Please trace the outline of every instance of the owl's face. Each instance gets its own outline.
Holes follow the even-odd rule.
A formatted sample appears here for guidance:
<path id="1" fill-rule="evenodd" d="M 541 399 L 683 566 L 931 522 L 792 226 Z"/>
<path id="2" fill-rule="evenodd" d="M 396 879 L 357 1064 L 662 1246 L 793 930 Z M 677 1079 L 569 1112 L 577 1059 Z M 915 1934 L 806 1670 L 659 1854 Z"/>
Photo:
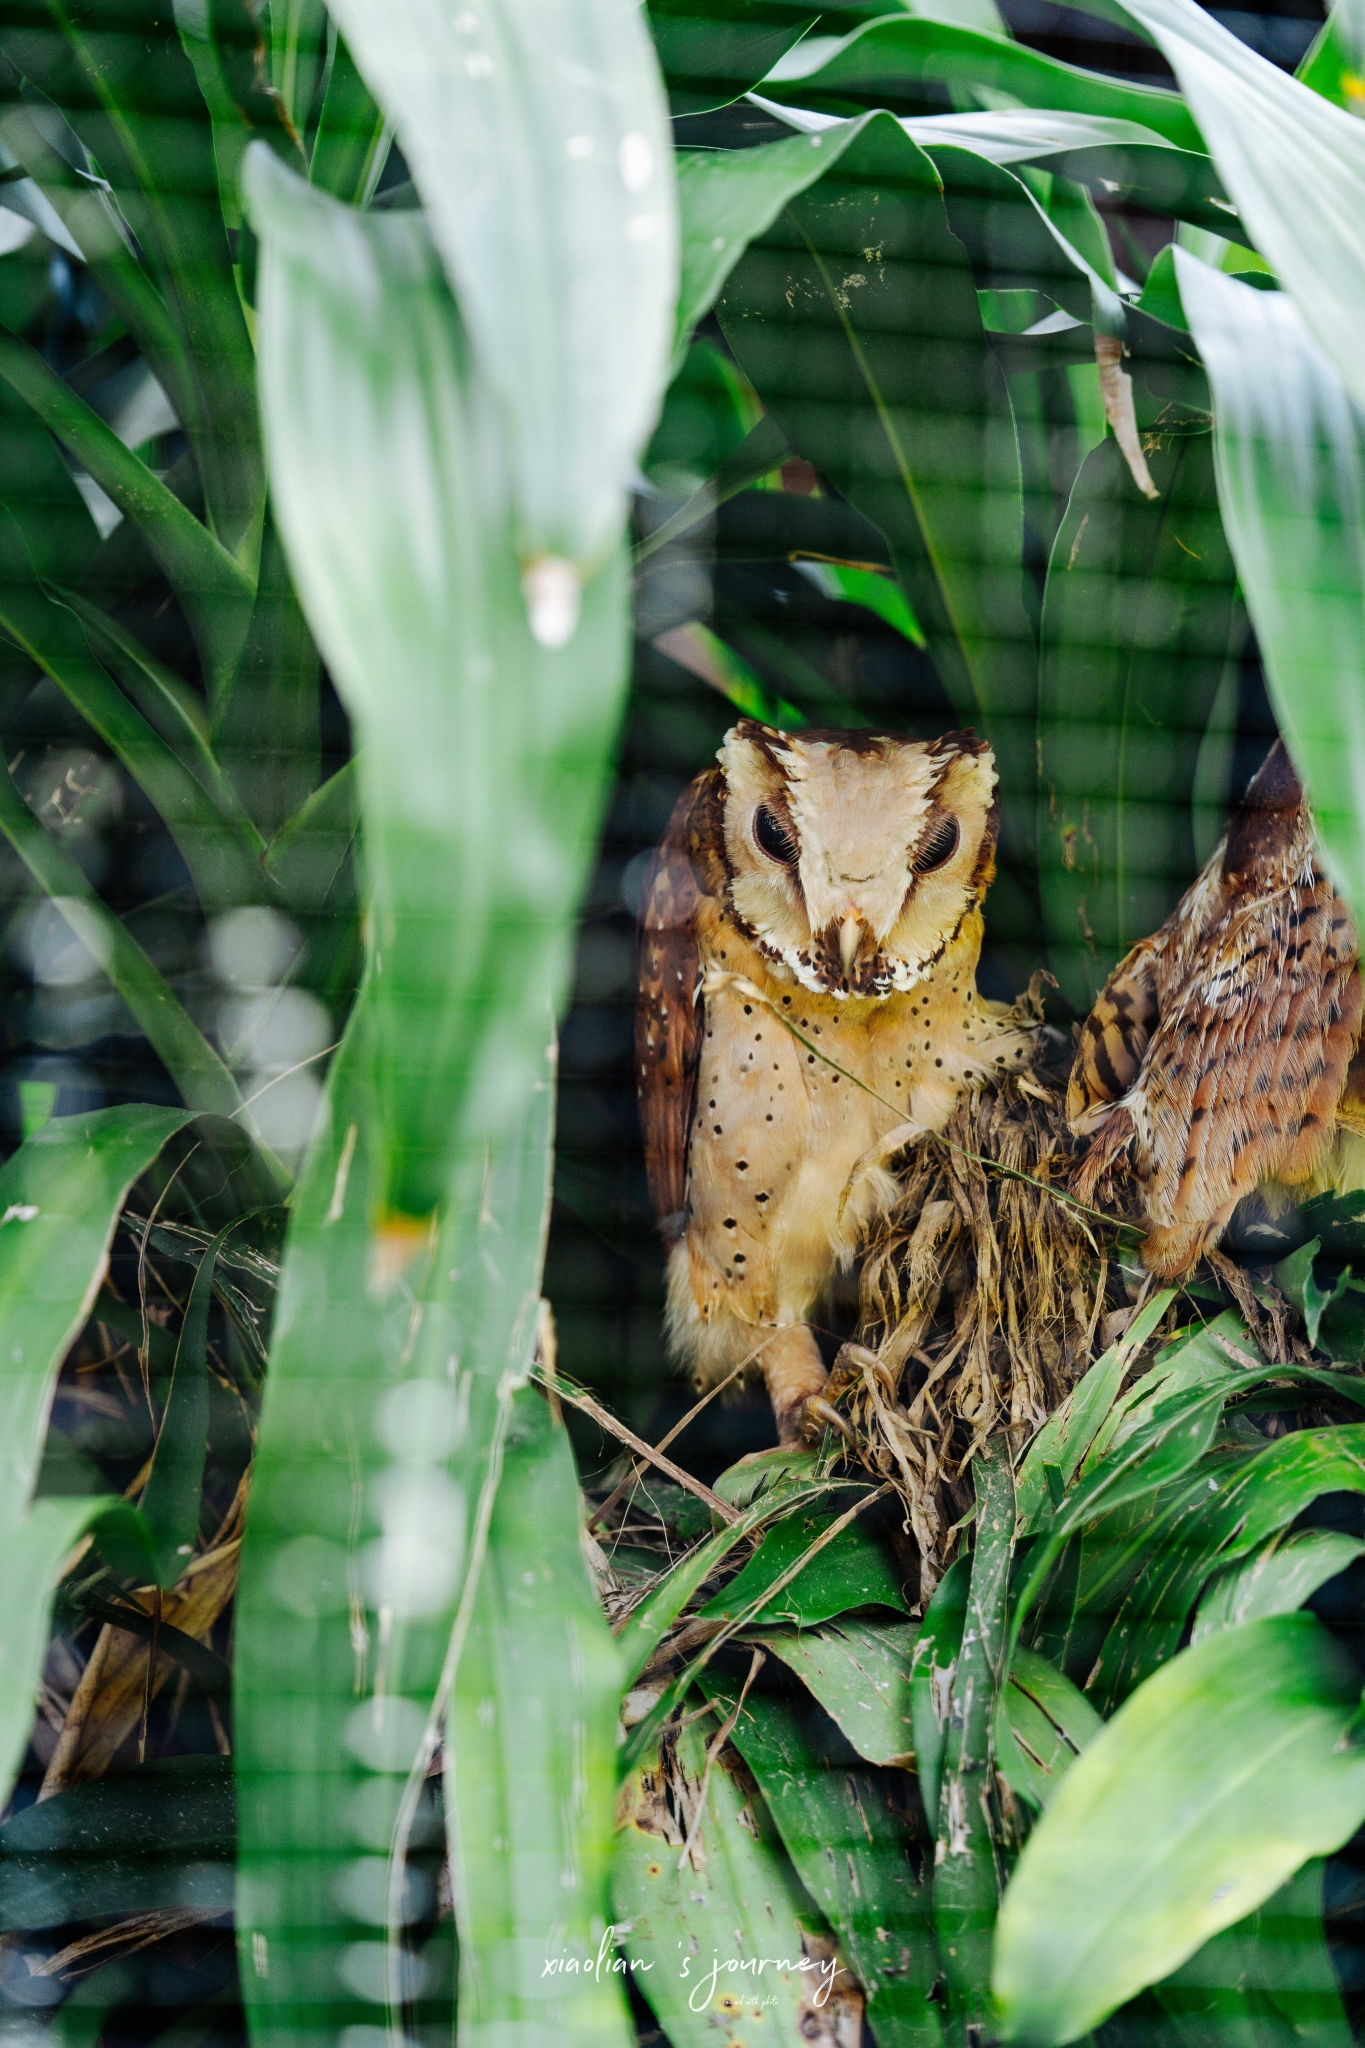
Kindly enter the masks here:
<path id="1" fill-rule="evenodd" d="M 745 718 L 728 733 L 718 755 L 725 777 L 724 835 L 731 907 L 764 952 L 811 992 L 874 999 L 911 988 L 928 974 L 979 902 L 991 878 L 997 826 L 993 753 L 968 731 L 927 743 L 862 732 L 806 731 L 792 736 Z"/>

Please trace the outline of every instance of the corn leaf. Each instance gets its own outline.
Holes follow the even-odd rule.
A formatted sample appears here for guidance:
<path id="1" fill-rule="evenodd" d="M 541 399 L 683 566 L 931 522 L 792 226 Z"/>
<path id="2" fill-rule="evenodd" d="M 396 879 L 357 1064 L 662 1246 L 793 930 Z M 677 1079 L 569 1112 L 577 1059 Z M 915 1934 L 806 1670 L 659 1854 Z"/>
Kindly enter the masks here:
<path id="1" fill-rule="evenodd" d="M 999 1921 L 994 1980 L 1004 2039 L 1043 2048 L 1074 2039 L 1147 1984 L 1166 1976 L 1210 1938 L 1260 1905 L 1309 1857 L 1329 1853 L 1352 1834 L 1365 1810 L 1365 1756 L 1342 1742 L 1359 1700 L 1359 1679 L 1350 1660 L 1313 1616 L 1294 1613 L 1226 1630 L 1182 1654 L 1140 1689 L 1073 1764 L 1026 1844 L 1005 1895 Z"/>
<path id="2" fill-rule="evenodd" d="M 1324 1863 L 1313 1858 L 1255 1912 L 1206 1943 L 1180 1969 L 1154 1988 L 1154 1995 L 1173 2025 L 1183 2048 L 1298 2048 L 1307 2041 L 1314 2048 L 1351 2048 L 1352 2038 L 1323 1924 Z"/>
<path id="3" fill-rule="evenodd" d="M 391 125 L 367 88 L 343 38 L 337 38 L 309 165 L 310 182 L 350 204 L 367 205 L 384 170 L 392 135 Z"/>
<path id="4" fill-rule="evenodd" d="M 577 564 L 580 578 L 603 567 L 621 533 L 630 468 L 655 419 L 663 382 L 677 280 L 676 226 L 666 108 L 644 20 L 628 0 L 493 0 L 478 13 L 452 13 L 434 0 L 339 0 L 334 14 L 365 79 L 396 126 L 509 444 L 517 552 L 528 565 L 543 555 Z M 541 611 L 532 585 L 530 595 L 542 634 L 561 641 L 572 628 L 572 598 L 566 589 L 562 619 Z"/>
<path id="5" fill-rule="evenodd" d="M 777 62 L 818 22 L 820 14 L 798 0 L 650 0 L 647 18 L 675 117 L 704 112 L 730 104 L 766 76 Z"/>

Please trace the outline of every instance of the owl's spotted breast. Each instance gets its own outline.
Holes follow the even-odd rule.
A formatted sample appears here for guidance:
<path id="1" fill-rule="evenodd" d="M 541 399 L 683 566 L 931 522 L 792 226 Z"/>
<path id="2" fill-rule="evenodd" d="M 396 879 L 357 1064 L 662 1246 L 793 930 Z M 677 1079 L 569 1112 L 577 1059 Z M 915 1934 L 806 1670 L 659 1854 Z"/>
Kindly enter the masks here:
<path id="1" fill-rule="evenodd" d="M 895 1194 L 884 1159 L 918 1130 L 942 1128 L 962 1091 L 1028 1059 L 1034 1034 L 976 995 L 975 974 L 982 932 L 980 896 L 989 875 L 995 829 L 993 764 L 972 736 L 932 746 L 865 734 L 841 750 L 838 735 L 784 736 L 745 723 L 727 737 L 720 763 L 681 799 L 651 872 L 642 921 L 637 1067 L 652 1194 L 670 1240 L 669 1327 L 674 1350 L 708 1383 L 758 1353 L 782 1429 L 790 1430 L 825 1378 L 809 1319 L 872 1213 Z M 866 975 L 868 962 L 895 957 L 896 974 Z"/>

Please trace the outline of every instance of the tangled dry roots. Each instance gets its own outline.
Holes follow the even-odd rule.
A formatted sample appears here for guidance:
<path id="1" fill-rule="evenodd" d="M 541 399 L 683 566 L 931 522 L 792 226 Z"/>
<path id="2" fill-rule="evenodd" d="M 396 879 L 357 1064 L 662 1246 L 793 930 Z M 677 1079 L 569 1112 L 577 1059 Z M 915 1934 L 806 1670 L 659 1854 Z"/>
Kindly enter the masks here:
<path id="1" fill-rule="evenodd" d="M 901 1197 L 867 1242 L 861 1259 L 860 1342 L 843 1346 L 828 1387 L 856 1433 L 862 1462 L 900 1491 L 921 1557 L 921 1598 L 926 1600 L 945 1567 L 949 1538 L 973 1496 L 966 1469 L 979 1446 L 995 1433 L 1007 1433 L 1016 1455 L 1067 1393 L 1093 1357 L 1106 1309 L 1126 1302 L 1112 1265 L 1113 1233 L 1063 1196 L 1074 1159 L 1060 1092 L 1038 1075 L 1024 1074 L 964 1099 L 943 1135 L 923 1140 L 901 1158 Z"/>

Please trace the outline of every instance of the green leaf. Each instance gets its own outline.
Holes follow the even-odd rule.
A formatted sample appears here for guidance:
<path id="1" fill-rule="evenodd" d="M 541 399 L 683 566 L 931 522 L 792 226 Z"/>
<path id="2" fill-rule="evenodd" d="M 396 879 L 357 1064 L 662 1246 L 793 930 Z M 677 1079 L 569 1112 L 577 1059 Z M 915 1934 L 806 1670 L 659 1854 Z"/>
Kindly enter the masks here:
<path id="1" fill-rule="evenodd" d="M 979 1446 L 972 1467 L 977 1512 L 963 1634 L 948 1682 L 934 1860 L 933 1911 L 954 2033 L 966 2042 L 987 2016 L 991 1943 L 1000 1889 L 994 1819 L 995 1781 L 994 1730 L 998 1701 L 1011 1660 L 1007 1616 L 1015 1524 L 1015 1503 L 1009 1447 L 1002 1437 Z"/>
<path id="2" fill-rule="evenodd" d="M 1323 1862 L 1314 1858 L 1251 1915 L 1209 1941 L 1176 1972 L 1154 1988 L 1157 1999 L 1176 2027 L 1181 2048 L 1302 2048 L 1351 2048 L 1352 2040 L 1323 1926 Z"/>
<path id="3" fill-rule="evenodd" d="M 648 559 L 655 552 L 712 521 L 719 507 L 780 466 L 790 453 L 783 433 L 771 416 L 765 414 L 713 474 L 672 516 L 649 534 L 634 550 L 633 559 L 638 563 Z"/>
<path id="4" fill-rule="evenodd" d="M 54 0 L 50 11 L 61 32 L 40 26 L 7 40 L 7 54 L 32 82 L 59 103 L 112 189 L 113 199 L 134 234 L 182 342 L 176 385 L 167 387 L 198 461 L 213 534 L 243 564 L 254 558 L 264 487 L 252 349 L 236 284 L 221 210 L 210 118 L 172 19 L 154 0 L 135 0 L 110 23 L 99 0 Z"/>
<path id="5" fill-rule="evenodd" d="M 971 94 L 1006 93 L 1015 105 L 1123 120 L 1149 129 L 1184 149 L 1201 151 L 1205 143 L 1178 95 L 1156 88 L 1124 84 L 1042 55 L 1009 38 L 939 19 L 891 14 L 865 24 L 843 37 L 810 36 L 779 63 L 763 82 L 764 96 L 780 103 L 841 113 L 869 104 L 912 115 L 923 113 L 922 86 L 926 81 L 964 89 Z"/>
<path id="6" fill-rule="evenodd" d="M 767 1522 L 805 1505 L 823 1489 L 814 1485 L 785 1486 L 779 1483 L 746 1506 L 737 1520 L 684 1555 L 631 1615 L 620 1635 L 625 1658 L 624 1684 L 632 1684 L 698 1589 L 718 1569 L 733 1548 Z"/>
<path id="7" fill-rule="evenodd" d="M 216 696 L 212 741 L 247 809 L 267 835 L 277 831 L 308 799 L 318 783 L 320 740 L 320 657 L 292 585 L 284 546 L 271 509 L 267 507 L 261 550 L 260 572 L 250 624 L 231 682 Z"/>
<path id="8" fill-rule="evenodd" d="M 337 37 L 309 167 L 310 182 L 352 205 L 367 206 L 387 163 L 392 129 L 361 76 L 343 38 Z"/>
<path id="9" fill-rule="evenodd" d="M 649 0 L 649 26 L 675 117 L 709 111 L 732 103 L 764 78 L 778 61 L 820 20 L 820 13 L 796 0 Z"/>
<path id="10" fill-rule="evenodd" d="M 1121 1336 L 1091 1366 L 1034 1437 L 1016 1477 L 1016 1506 L 1019 1536 L 1038 1533 L 1053 1506 L 1045 1469 L 1051 1466 L 1064 1486 L 1072 1479 L 1113 1406 L 1119 1388 L 1137 1356 L 1175 1297 L 1175 1289 L 1159 1290 L 1133 1318 Z"/>
<path id="11" fill-rule="evenodd" d="M 202 902 L 209 910 L 260 898 L 264 892 L 258 862 L 235 819 L 225 816 L 196 777 L 121 692 L 93 654 L 79 618 L 62 602 L 42 589 L 34 573 L 19 526 L 8 511 L 0 507 L 0 623 L 15 641 L 52 679 L 147 794 L 180 849 Z M 117 634 L 126 647 L 129 637 Z"/>
<path id="12" fill-rule="evenodd" d="M 926 1887 L 909 1854 L 914 1828 L 895 1774 L 863 1768 L 826 1724 L 821 1728 L 797 1700 L 754 1690 L 740 1712 L 730 1739 L 755 1777 L 785 1847 L 805 1888 L 829 1921 L 868 1998 L 868 2014 L 879 2048 L 936 2048 L 942 2039 L 941 2014 L 930 1998 L 939 1970 Z M 707 1671 L 701 1688 L 727 1712 L 739 1701 L 740 1684 Z"/>
<path id="13" fill-rule="evenodd" d="M 1020 475 L 1008 395 L 982 326 L 972 270 L 948 222 L 937 171 L 890 116 L 877 114 L 820 135 L 714 158 L 686 191 L 687 210 L 731 176 L 746 193 L 749 221 L 769 220 L 728 275 L 717 309 L 727 341 L 794 449 L 887 537 L 898 574 L 955 710 L 995 745 L 1004 801 L 1023 834 L 1010 830 L 1015 851 L 1032 839 L 1036 663 L 1023 597 Z M 811 183 L 809 149 L 818 141 L 826 175 Z M 707 217 L 721 214 L 708 196 Z"/>
<path id="14" fill-rule="evenodd" d="M 538 647 L 524 622 L 506 479 L 487 400 L 420 214 L 361 214 L 292 178 L 263 148 L 248 153 L 247 192 L 262 244 L 259 303 L 262 393 L 271 442 L 273 500 L 306 614 L 357 729 L 373 938 L 383 960 L 373 989 L 389 1161 L 374 1208 L 419 1220 L 444 1196 L 455 1152 L 478 1148 L 516 1116 L 541 1062 L 548 1020 L 567 989 L 570 921 L 593 856 L 607 763 L 625 676 L 624 586 L 619 562 L 587 587 L 583 625 L 570 651 Z M 454 930 L 460 943 L 433 945 L 432 932 Z"/>
<path id="15" fill-rule="evenodd" d="M 1150 501 L 1138 490 L 1115 440 L 1106 440 L 1086 457 L 1053 548 L 1044 604 L 1039 692 L 1039 804 L 1040 882 L 1049 961 L 1073 1007 L 1086 1014 L 1119 958 L 1162 922 L 1197 869 L 1190 808 L 1200 744 L 1225 669 L 1238 659 L 1247 632 L 1234 563 L 1219 516 L 1212 436 L 1180 431 L 1144 445 L 1158 497 Z"/>
<path id="16" fill-rule="evenodd" d="M 574 564 L 579 582 L 607 564 L 620 537 L 632 465 L 656 418 L 664 384 L 677 280 L 676 228 L 666 107 L 643 17 L 630 0 L 570 0 L 551 8 L 491 0 L 476 18 L 401 0 L 338 0 L 333 14 L 376 98 L 395 123 L 508 444 L 517 553 L 527 565 L 544 556 Z M 573 629 L 573 589 L 556 571 L 557 585 L 540 597 L 533 578 L 528 598 L 542 643 L 562 645 Z"/>
<path id="17" fill-rule="evenodd" d="M 834 1720 L 857 1753 L 874 1764 L 910 1766 L 914 1758 L 909 1687 L 910 1659 L 918 1629 L 913 1622 L 879 1622 L 848 1616 L 820 1628 L 797 1631 L 763 1629 L 744 1637 L 770 1651 L 795 1674 Z"/>
<path id="18" fill-rule="evenodd" d="M 1359 280 L 1365 255 L 1365 135 L 1357 119 L 1264 59 L 1191 0 L 1124 0 L 1126 11 L 1156 42 L 1172 67 L 1251 241 L 1293 298 L 1304 322 L 1358 403 L 1365 403 L 1365 378 L 1359 352 Z"/>
<path id="19" fill-rule="evenodd" d="M 762 1801 L 734 1752 L 721 1751 L 708 1775 L 704 1805 L 698 1817 L 709 1730 L 695 1721 L 681 1729 L 669 1767 L 650 1766 L 631 1779 L 622 1803 L 627 1816 L 618 1839 L 614 1879 L 615 1914 L 625 1926 L 623 1948 L 637 1988 L 647 2000 L 673 2048 L 712 2048 L 719 2023 L 732 2035 L 738 2026 L 761 2026 L 778 2040 L 799 2039 L 802 2019 L 827 2009 L 837 1963 L 817 1915 L 792 1869 Z M 698 1854 L 684 1863 L 680 1853 L 694 1819 Z"/>
<path id="20" fill-rule="evenodd" d="M 0 1829 L 0 1923 L 9 1931 L 60 1928 L 74 1921 L 110 1915 L 153 1912 L 190 1905 L 212 1915 L 231 1911 L 235 1816 L 231 1761 L 215 1756 L 158 1758 L 70 1788 L 14 1813 Z"/>
<path id="21" fill-rule="evenodd" d="M 255 585 L 234 559 L 148 467 L 48 365 L 37 351 L 13 335 L 0 332 L 0 374 L 83 466 L 119 508 L 139 528 L 185 610 L 203 657 L 212 687 L 221 687 L 226 671 L 236 659 L 248 624 Z M 63 564 L 62 581 L 74 580 L 70 568 Z"/>
<path id="22" fill-rule="evenodd" d="M 356 764 L 354 758 L 312 793 L 299 810 L 275 835 L 266 854 L 266 868 L 290 904 L 305 913 L 320 914 L 326 909 L 336 883 L 356 843 L 359 826 Z"/>
<path id="23" fill-rule="evenodd" d="M 235 1219 L 221 1229 L 199 1261 L 178 1342 L 174 1367 L 141 1506 L 154 1548 L 157 1585 L 172 1588 L 184 1572 L 197 1544 L 209 1421 L 208 1325 L 218 1253 L 241 1219 Z"/>
<path id="24" fill-rule="evenodd" d="M 0 764 L 0 828 L 42 890 L 53 899 L 63 918 L 107 975 L 190 1108 L 231 1116 L 242 1109 L 241 1097 L 233 1078 L 140 945 L 97 896 L 77 863 L 42 826 L 25 803 L 7 770 Z"/>
<path id="25" fill-rule="evenodd" d="M 1081 1692 L 1049 1660 L 1020 1644 L 1014 1651 L 1009 1680 L 998 1696 L 994 1727 L 997 1767 L 1015 1792 L 1037 1809 L 1048 1805 L 1063 1775 L 1103 1725 L 1100 1715 Z"/>
<path id="26" fill-rule="evenodd" d="M 1313 1617 L 1295 1613 L 1223 1631 L 1172 1661 L 1134 1695 L 1071 1767 L 1026 1845 L 1004 1898 L 998 1930 L 994 1984 L 1006 2039 L 1039 2048 L 1073 2040 L 1144 1986 L 1167 1975 L 1211 1937 L 1261 1904 L 1309 1857 L 1329 1853 L 1352 1834 L 1365 1810 L 1365 1758 L 1341 1742 L 1359 1698 L 1359 1679 L 1348 1657 Z"/>
<path id="27" fill-rule="evenodd" d="M 810 1627 L 852 1609 L 868 1606 L 886 1606 L 909 1612 L 902 1584 L 876 1535 L 860 1520 L 850 1525 L 752 1617 L 755 1626 L 789 1623 L 799 1627 Z M 830 1516 L 788 1515 L 770 1529 L 751 1558 L 725 1588 L 697 1611 L 701 1618 L 737 1619 L 762 1595 L 766 1587 L 788 1570 L 827 1524 Z"/>
<path id="28" fill-rule="evenodd" d="M 0 393 L 0 501 L 21 523 L 30 557 L 40 576 L 54 580 L 75 580 L 86 571 L 98 543 L 98 531 L 64 461 L 33 411 L 6 387 Z"/>
<path id="29" fill-rule="evenodd" d="M 185 1112 L 137 1105 L 99 1111 L 79 1117 L 51 1119 L 0 1168 L 0 1315 L 6 1334 L 0 1373 L 0 1422 L 7 1451 L 0 1488 L 0 1530 L 9 1562 L 0 1585 L 0 1639 L 6 1646 L 0 1689 L 0 1798 L 7 1799 L 31 1729 L 33 1702 L 48 1640 L 51 1593 L 67 1552 L 89 1526 L 118 1503 L 98 1497 L 69 1497 L 29 1502 L 38 1472 L 56 1380 L 67 1351 L 87 1319 L 101 1284 L 117 1219 L 130 1188 L 189 1119 Z"/>
<path id="30" fill-rule="evenodd" d="M 915 1763 L 926 1813 L 935 1832 L 941 1801 L 942 1767 L 945 1750 L 949 1689 L 962 1642 L 971 1572 L 971 1553 L 965 1552 L 954 1561 L 933 1593 L 914 1644 L 910 1684 L 910 1705 Z"/>
<path id="31" fill-rule="evenodd" d="M 1214 391 L 1219 499 L 1278 717 L 1291 753 L 1311 795 L 1324 852 L 1352 903 L 1365 905 L 1365 824 L 1357 801 L 1358 763 L 1365 755 L 1365 724 L 1358 685 L 1358 651 L 1365 604 L 1365 574 L 1354 538 L 1365 511 L 1361 482 L 1362 422 L 1339 374 L 1312 338 L 1299 309 L 1286 294 L 1257 292 L 1177 251 L 1175 261 L 1181 300 Z M 1343 186 L 1336 172 L 1323 204 L 1338 204 Z M 1365 140 L 1352 116 L 1339 115 L 1359 148 Z"/>
<path id="32" fill-rule="evenodd" d="M 1272 1543 L 1241 1564 L 1219 1571 L 1211 1580 L 1202 1599 L 1190 1640 L 1195 1644 L 1219 1630 L 1297 1609 L 1308 1601 L 1316 1591 L 1365 1553 L 1365 1542 L 1339 1531 L 1309 1528 Z"/>
<path id="33" fill-rule="evenodd" d="M 1194 1494 L 1165 1530 L 1127 1592 L 1087 1688 L 1101 1706 L 1119 1701 L 1175 1652 L 1202 1588 L 1213 1574 L 1252 1552 L 1326 1492 L 1365 1492 L 1365 1423 L 1320 1430 L 1294 1431 L 1225 1474 L 1210 1473 L 1204 1488 Z"/>
<path id="34" fill-rule="evenodd" d="M 445 1782 L 455 1852 L 454 1883 L 463 1967 L 459 2003 L 460 2040 L 493 2048 L 513 2030 L 539 2032 L 545 2021 L 544 1963 L 559 1952 L 593 1959 L 608 1905 L 620 1660 L 578 1547 L 557 1542 L 552 1532 L 572 1529 L 581 1511 L 578 1480 L 568 1436 L 538 1388 L 515 1393 L 484 1564 L 445 1727 Z M 627 2016 L 609 1977 L 594 1978 L 555 2021 L 556 2040 L 605 2048 L 632 2038 Z"/>
<path id="35" fill-rule="evenodd" d="M 270 79 L 296 132 L 303 136 L 325 61 L 327 37 L 327 18 L 324 0 L 272 0 L 269 17 L 270 37 Z"/>

